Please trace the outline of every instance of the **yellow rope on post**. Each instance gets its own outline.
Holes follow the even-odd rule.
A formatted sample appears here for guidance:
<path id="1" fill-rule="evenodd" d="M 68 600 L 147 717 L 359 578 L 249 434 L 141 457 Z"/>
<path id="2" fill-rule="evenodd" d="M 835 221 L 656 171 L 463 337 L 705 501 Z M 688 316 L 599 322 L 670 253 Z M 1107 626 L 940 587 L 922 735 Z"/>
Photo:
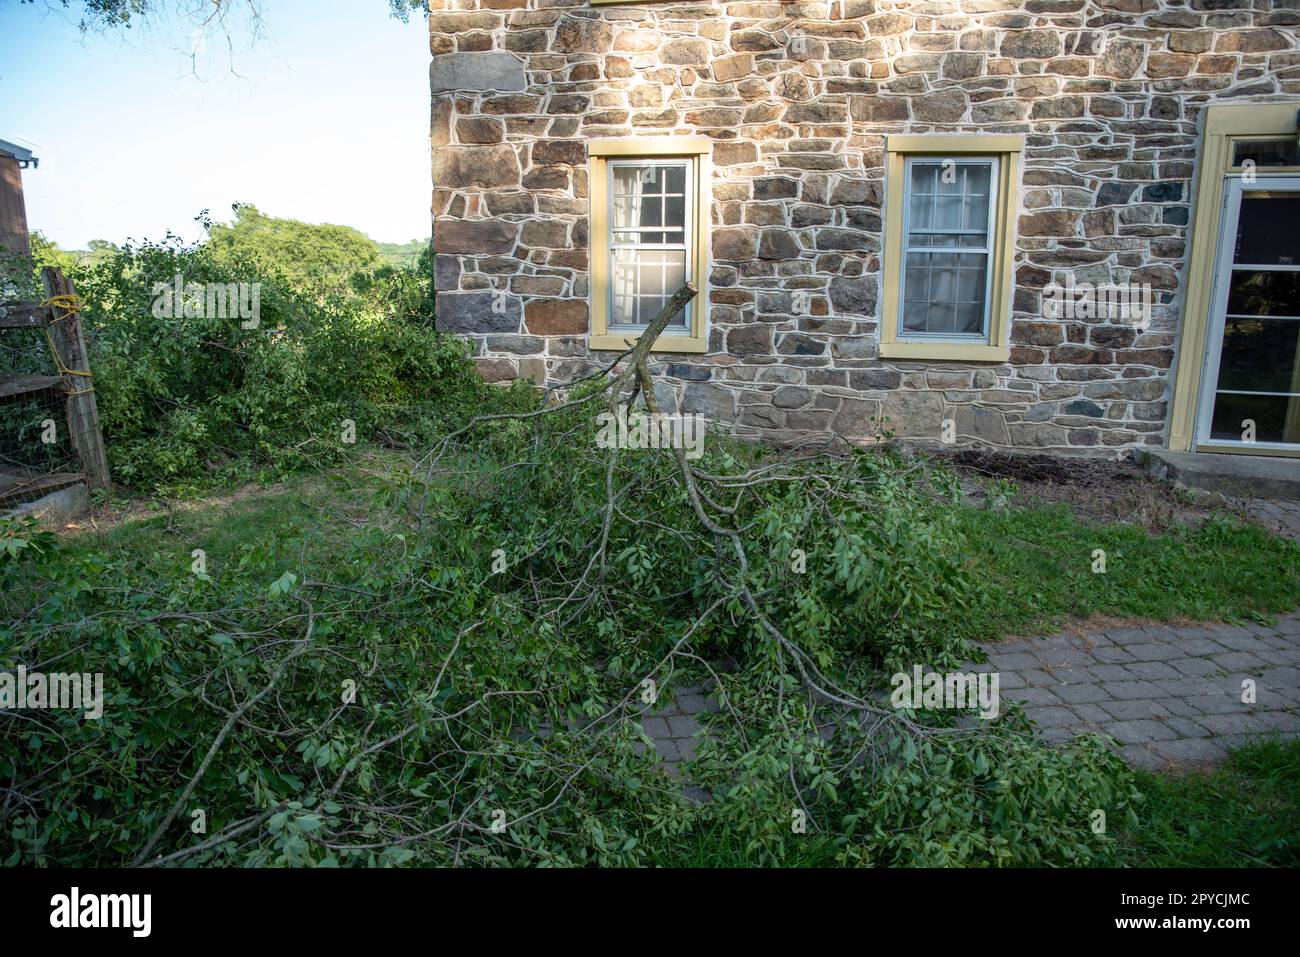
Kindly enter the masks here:
<path id="1" fill-rule="evenodd" d="M 42 302 L 42 307 L 50 307 L 63 310 L 63 314 L 52 319 L 51 323 L 66 320 L 79 313 L 83 307 L 78 294 L 57 294 Z"/>
<path id="2" fill-rule="evenodd" d="M 72 294 L 57 294 L 42 302 L 42 307 L 49 307 L 53 310 L 62 310 L 62 314 L 55 315 L 43 329 L 58 371 L 62 375 L 72 375 L 93 378 L 93 373 L 87 370 L 79 370 L 70 368 L 64 364 L 49 329 L 50 325 L 67 320 L 77 315 L 83 309 L 79 296 Z M 69 395 L 79 395 L 94 391 L 93 388 L 69 393 Z"/>

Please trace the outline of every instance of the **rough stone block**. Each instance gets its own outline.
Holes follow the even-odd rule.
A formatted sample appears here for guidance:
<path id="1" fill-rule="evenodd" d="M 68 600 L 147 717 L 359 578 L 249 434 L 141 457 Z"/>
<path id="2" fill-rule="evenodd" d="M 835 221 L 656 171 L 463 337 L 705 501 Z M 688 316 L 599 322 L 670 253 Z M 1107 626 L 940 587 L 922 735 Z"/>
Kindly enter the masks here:
<path id="1" fill-rule="evenodd" d="M 519 329 L 521 312 L 519 298 L 510 295 L 498 296 L 495 292 L 484 291 L 480 292 L 440 293 L 436 299 L 436 327 L 441 331 L 462 334 L 517 333 Z"/>
<path id="2" fill-rule="evenodd" d="M 511 53 L 500 51 L 494 52 L 452 53 L 433 56 L 430 68 L 430 87 L 434 94 L 448 92 L 518 92 L 526 89 L 527 83 L 523 60 Z"/>

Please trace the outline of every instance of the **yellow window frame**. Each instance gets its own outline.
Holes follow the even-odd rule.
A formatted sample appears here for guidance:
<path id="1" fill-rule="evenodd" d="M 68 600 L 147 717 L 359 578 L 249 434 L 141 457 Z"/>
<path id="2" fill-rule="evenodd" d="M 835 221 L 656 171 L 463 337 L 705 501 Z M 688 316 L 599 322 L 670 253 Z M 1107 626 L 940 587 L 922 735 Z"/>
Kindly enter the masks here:
<path id="1" fill-rule="evenodd" d="M 1218 246 L 1223 214 L 1225 183 L 1228 175 L 1241 169 L 1232 167 L 1233 140 L 1271 138 L 1296 135 L 1298 101 L 1289 103 L 1216 105 L 1205 108 L 1191 228 L 1191 243 L 1186 270 L 1185 306 L 1177 348 L 1169 423 L 1168 449 L 1176 451 L 1202 450 L 1220 452 L 1239 451 L 1225 446 L 1195 446 L 1196 418 L 1200 399 Z M 1256 167 L 1256 172 L 1295 173 L 1295 167 Z M 1254 449 L 1249 454 L 1295 455 L 1294 451 Z"/>
<path id="2" fill-rule="evenodd" d="M 886 136 L 886 181 L 885 244 L 882 267 L 882 290 L 879 329 L 879 353 L 887 358 L 981 362 L 1007 362 L 1010 352 L 1010 308 L 1020 161 L 1025 138 L 1013 135 L 908 134 Z M 920 155 L 983 156 L 998 158 L 998 188 L 991 248 L 992 259 L 987 342 L 952 342 L 912 339 L 899 335 L 899 322 L 904 236 L 905 163 L 908 156 Z"/>
<path id="3" fill-rule="evenodd" d="M 589 293 L 591 321 L 589 349 L 623 351 L 636 343 L 638 337 L 630 333 L 609 333 L 610 250 L 606 238 L 609 234 L 608 162 L 615 158 L 685 158 L 695 162 L 693 234 L 690 240 L 693 278 L 699 293 L 692 302 L 690 336 L 660 336 L 653 346 L 653 352 L 707 353 L 707 317 L 711 211 L 711 139 L 697 136 L 660 136 L 656 137 L 620 137 L 593 139 L 588 142 L 590 281 Z"/>

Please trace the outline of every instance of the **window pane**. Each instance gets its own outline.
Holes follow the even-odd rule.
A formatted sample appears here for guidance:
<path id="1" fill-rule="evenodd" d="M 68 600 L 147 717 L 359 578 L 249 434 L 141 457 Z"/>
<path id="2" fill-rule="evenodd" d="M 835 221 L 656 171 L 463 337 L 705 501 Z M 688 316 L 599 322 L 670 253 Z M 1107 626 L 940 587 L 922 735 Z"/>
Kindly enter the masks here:
<path id="1" fill-rule="evenodd" d="M 986 248 L 992 168 L 989 162 L 927 161 L 912 163 L 908 202 L 909 220 L 908 246 L 963 246 L 975 248 Z"/>
<path id="2" fill-rule="evenodd" d="M 931 333 L 944 334 L 950 334 L 955 332 L 955 306 L 951 301 L 941 302 L 930 302 L 929 311 L 929 325 L 927 331 Z"/>
<path id="3" fill-rule="evenodd" d="M 965 191 L 966 195 L 988 195 L 991 176 L 991 165 L 987 163 L 967 164 L 963 167 L 967 177 Z"/>
<path id="4" fill-rule="evenodd" d="M 612 223 L 615 230 L 631 229 L 637 225 L 637 200 L 634 196 L 622 195 L 615 193 L 612 212 Z"/>
<path id="5" fill-rule="evenodd" d="M 686 252 L 682 250 L 644 250 L 616 248 L 612 252 L 610 326 L 644 326 L 656 317 L 669 299 L 686 281 Z M 674 318 L 670 326 L 682 327 L 685 323 L 685 309 Z"/>
<path id="6" fill-rule="evenodd" d="M 981 256 L 962 255 L 962 264 L 958 276 L 957 300 L 964 302 L 982 302 L 984 297 L 984 284 L 985 274 Z M 976 261 L 977 265 L 970 265 L 968 261 Z"/>
<path id="7" fill-rule="evenodd" d="M 688 275 L 688 245 L 687 224 L 692 215 L 687 207 L 687 167 L 683 161 L 649 161 L 611 165 L 611 213 L 610 328 L 635 329 L 653 321 L 673 294 L 683 285 Z M 682 335 L 688 309 L 678 313 L 669 328 Z M 632 247 L 675 246 L 680 248 L 627 248 Z"/>
<path id="8" fill-rule="evenodd" d="M 930 255 L 930 296 L 931 302 L 953 302 L 956 297 L 957 256 L 950 254 L 941 254 L 935 253 Z"/>
<path id="9" fill-rule="evenodd" d="M 1293 192 L 1271 192 L 1261 190 L 1242 193 L 1234 257 L 1234 263 L 1257 265 L 1285 265 L 1300 264 L 1300 230 L 1296 229 L 1300 217 L 1300 194 Z"/>
<path id="10" fill-rule="evenodd" d="M 1243 440 L 1248 420 L 1254 423 L 1254 437 L 1256 441 L 1300 443 L 1300 396 L 1275 396 L 1223 393 L 1217 393 L 1211 425 L 1211 438 L 1233 441 Z"/>
<path id="11" fill-rule="evenodd" d="M 942 196 L 953 196 L 960 197 L 964 191 L 964 180 L 965 168 L 954 161 L 936 163 L 937 171 L 937 176 L 935 188 L 936 193 Z"/>
<path id="12" fill-rule="evenodd" d="M 616 196 L 639 197 L 645 192 L 643 177 L 654 171 L 648 171 L 642 167 L 621 165 L 613 168 L 614 190 Z"/>
<path id="13" fill-rule="evenodd" d="M 906 268 L 905 295 L 906 299 L 922 302 L 929 302 L 929 263 L 930 253 L 907 253 L 906 262 Z"/>
<path id="14" fill-rule="evenodd" d="M 619 249 L 613 252 L 611 277 L 612 281 L 610 325 L 634 325 L 636 321 L 636 251 Z"/>
<path id="15" fill-rule="evenodd" d="M 938 163 L 919 163 L 912 164 L 912 192 L 917 195 L 929 195 L 935 192 L 935 184 L 940 168 Z"/>
<path id="16" fill-rule="evenodd" d="M 965 302 L 958 302 L 956 309 L 957 314 L 956 325 L 956 332 L 960 334 L 983 334 L 983 303 Z"/>
<path id="17" fill-rule="evenodd" d="M 1300 392 L 1300 347 L 1300 321 L 1271 319 L 1244 319 L 1228 318 L 1225 324 L 1217 389 L 1253 392 Z"/>
<path id="18" fill-rule="evenodd" d="M 1276 139 L 1251 141 L 1247 140 L 1234 140 L 1232 166 L 1237 167 L 1243 166 L 1248 159 L 1257 166 L 1300 166 L 1300 156 L 1298 156 L 1296 136 Z"/>
<path id="19" fill-rule="evenodd" d="M 911 302 L 928 302 L 929 294 L 929 275 L 927 265 L 927 254 L 921 253 L 912 253 L 907 256 L 907 267 L 905 271 L 905 300 Z"/>
<path id="20" fill-rule="evenodd" d="M 988 195 L 983 195 L 965 197 L 963 211 L 964 219 L 962 228 L 979 230 L 982 232 L 987 230 L 988 206 Z"/>
<path id="21" fill-rule="evenodd" d="M 638 308 L 636 321 L 638 325 L 645 326 L 649 325 L 657 315 L 662 306 L 662 301 L 658 299 L 639 298 L 637 301 Z"/>
<path id="22" fill-rule="evenodd" d="M 962 229 L 962 196 L 940 196 L 935 197 L 935 209 L 933 225 L 935 229 Z"/>
<path id="23" fill-rule="evenodd" d="M 663 225 L 683 228 L 685 224 L 685 196 L 670 196 L 665 199 Z"/>
<path id="24" fill-rule="evenodd" d="M 907 199 L 909 216 L 903 284 L 902 332 L 939 336 L 981 336 L 985 334 L 989 233 L 994 163 L 987 160 L 951 159 L 911 160 Z M 921 252 L 920 249 L 951 249 L 951 252 Z"/>
<path id="25" fill-rule="evenodd" d="M 685 166 L 648 162 L 643 164 L 621 164 L 613 167 L 613 193 L 611 199 L 611 230 L 613 244 L 670 245 L 685 245 L 687 215 L 685 188 L 687 175 Z M 665 226 L 676 228 L 664 231 Z"/>
<path id="26" fill-rule="evenodd" d="M 638 295 L 662 299 L 666 298 L 664 289 L 667 279 L 661 254 L 653 251 L 645 251 L 639 256 L 638 271 L 639 280 L 638 287 Z"/>
<path id="27" fill-rule="evenodd" d="M 925 230 L 933 225 L 931 213 L 932 211 L 931 200 L 928 195 L 922 195 L 914 192 L 911 197 L 910 204 L 910 227 L 914 230 Z"/>
<path id="28" fill-rule="evenodd" d="M 907 255 L 904 279 L 903 328 L 905 332 L 945 335 L 977 335 L 983 333 L 988 257 L 986 253 L 944 253 L 912 252 Z"/>
<path id="29" fill-rule="evenodd" d="M 1227 311 L 1231 315 L 1270 316 L 1300 316 L 1300 273 L 1289 271 L 1268 271 L 1234 270 L 1232 276 Z"/>

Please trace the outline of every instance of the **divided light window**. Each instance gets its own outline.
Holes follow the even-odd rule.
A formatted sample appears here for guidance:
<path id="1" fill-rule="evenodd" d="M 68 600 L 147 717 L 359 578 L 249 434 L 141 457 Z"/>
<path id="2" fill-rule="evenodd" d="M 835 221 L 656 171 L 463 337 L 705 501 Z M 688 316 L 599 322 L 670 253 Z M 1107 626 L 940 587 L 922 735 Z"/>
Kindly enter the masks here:
<path id="1" fill-rule="evenodd" d="M 1010 301 L 1020 160 L 1024 137 L 1009 135 L 909 134 L 886 136 L 885 231 L 881 289 L 880 355 L 889 358 L 991 362 L 1007 362 L 1010 352 Z"/>
<path id="2" fill-rule="evenodd" d="M 608 243 L 610 251 L 609 306 L 608 327 L 610 332 L 640 332 L 653 320 L 683 283 L 693 279 L 691 244 L 694 217 L 692 163 L 686 160 L 618 160 L 608 163 L 611 217 Z M 687 335 L 690 304 L 665 329 L 667 335 Z"/>
<path id="3" fill-rule="evenodd" d="M 987 341 L 992 242 L 998 163 L 998 158 L 908 157 L 906 163 L 906 200 L 907 218 L 903 261 L 901 331 L 907 337 L 931 337 L 961 341 Z"/>
<path id="4" fill-rule="evenodd" d="M 588 168 L 590 188 L 590 349 L 623 351 L 641 334 L 687 281 L 697 288 L 697 296 L 671 321 L 652 347 L 659 352 L 702 353 L 707 351 L 707 307 L 708 303 L 711 141 L 704 137 L 672 136 L 599 138 L 588 141 Z"/>

